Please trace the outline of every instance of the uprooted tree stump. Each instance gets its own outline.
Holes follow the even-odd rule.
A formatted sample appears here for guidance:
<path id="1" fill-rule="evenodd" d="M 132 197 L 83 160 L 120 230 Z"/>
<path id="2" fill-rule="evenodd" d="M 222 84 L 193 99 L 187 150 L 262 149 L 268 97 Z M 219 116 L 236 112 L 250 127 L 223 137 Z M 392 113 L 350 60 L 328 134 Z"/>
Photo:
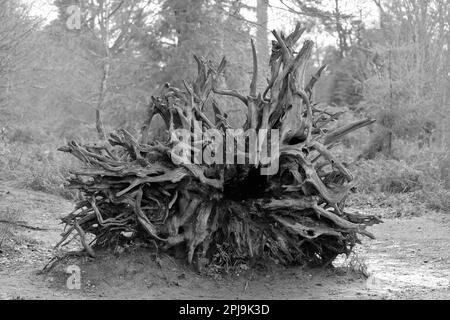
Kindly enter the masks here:
<path id="1" fill-rule="evenodd" d="M 160 97 L 152 97 L 148 117 L 145 122 L 139 140 L 123 129 L 111 134 L 107 142 L 91 145 L 81 145 L 73 141 L 59 150 L 72 154 L 84 163 L 84 168 L 72 171 L 69 187 L 82 191 L 84 200 L 78 202 L 74 211 L 62 219 L 67 227 L 58 246 L 72 240 L 71 233 L 78 235 L 87 253 L 93 256 L 96 248 L 111 246 L 128 241 L 146 241 L 157 245 L 159 250 L 184 252 L 190 264 L 197 257 L 218 265 L 256 258 L 268 258 L 283 264 L 304 263 L 327 264 L 340 254 L 349 254 L 358 240 L 358 234 L 373 237 L 364 227 L 379 222 L 375 217 L 347 213 L 344 207 L 345 199 L 355 186 L 352 174 L 329 151 L 348 133 L 375 122 L 369 118 L 332 130 L 327 130 L 327 124 L 337 119 L 337 115 L 322 110 L 312 102 L 312 90 L 325 67 L 320 68 L 310 80 L 304 84 L 305 71 L 314 43 L 306 40 L 298 54 L 294 49 L 304 30 L 297 26 L 294 32 L 288 36 L 275 32 L 270 61 L 271 77 L 264 92 L 257 95 L 258 65 L 253 41 L 253 77 L 248 96 L 216 87 L 217 79 L 224 71 L 226 60 L 222 60 L 217 68 L 203 58 L 195 57 L 198 67 L 198 75 L 193 83 L 184 82 L 184 88 L 180 89 L 166 85 Z M 238 98 L 247 108 L 246 121 L 241 131 L 234 131 L 220 105 L 218 97 L 223 95 Z M 151 141 L 150 124 L 157 113 L 162 117 L 170 136 L 166 141 Z M 95 234 L 95 240 L 87 244 L 86 233 Z M 207 118 L 208 113 L 214 114 L 214 119 Z"/>

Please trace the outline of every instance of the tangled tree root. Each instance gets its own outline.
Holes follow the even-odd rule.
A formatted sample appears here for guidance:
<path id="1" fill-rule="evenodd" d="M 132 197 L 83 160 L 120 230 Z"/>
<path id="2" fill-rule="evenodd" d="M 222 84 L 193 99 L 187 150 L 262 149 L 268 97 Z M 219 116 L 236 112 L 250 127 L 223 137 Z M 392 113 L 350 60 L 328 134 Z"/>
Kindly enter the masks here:
<path id="1" fill-rule="evenodd" d="M 256 89 L 258 64 L 254 45 L 252 41 L 254 65 L 253 76 L 248 97 L 216 87 L 216 79 L 224 70 L 226 63 L 225 58 L 216 69 L 204 59 L 195 57 L 198 65 L 198 75 L 193 83 L 185 82 L 183 90 L 166 85 L 160 97 L 152 97 L 148 118 L 138 139 L 125 130 L 110 134 L 108 141 L 93 145 L 81 145 L 73 141 L 59 150 L 70 153 L 83 162 L 84 167 L 73 171 L 69 183 L 70 187 L 80 190 L 85 198 L 76 205 L 75 210 L 63 219 L 67 227 L 58 246 L 70 241 L 72 232 L 77 232 L 87 253 L 94 257 L 94 249 L 136 239 L 155 242 L 162 251 L 183 250 L 190 264 L 196 256 L 218 264 L 254 258 L 270 258 L 283 264 L 306 263 L 327 264 L 340 254 L 349 254 L 358 239 L 357 234 L 373 237 L 364 227 L 380 221 L 374 217 L 345 213 L 344 201 L 354 185 L 352 174 L 329 151 L 343 136 L 374 121 L 365 119 L 331 131 L 326 129 L 328 124 L 336 119 L 338 115 L 325 112 L 312 102 L 312 90 L 325 67 L 320 68 L 314 76 L 304 85 L 305 68 L 313 47 L 312 41 L 306 41 L 298 54 L 293 50 L 304 30 L 298 26 L 288 37 L 276 32 L 270 61 L 271 77 L 264 92 L 258 95 Z M 229 140 L 228 130 L 234 129 L 227 120 L 227 116 L 220 106 L 218 96 L 234 96 L 247 106 L 246 120 L 242 131 Z M 151 141 L 149 134 L 151 121 L 157 113 L 163 118 L 170 135 L 169 141 Z M 237 163 L 186 161 L 199 154 L 217 159 L 216 155 L 231 154 L 231 158 L 245 160 Z M 248 139 L 242 145 L 235 145 L 236 140 L 245 136 L 249 132 L 257 132 L 257 145 Z M 95 234 L 95 241 L 88 243 L 85 233 Z M 277 168 L 273 173 L 268 168 L 276 162 Z M 265 147 L 272 138 L 278 143 Z M 207 117 L 208 112 L 214 114 L 214 120 Z M 269 157 L 260 155 L 264 148 Z"/>

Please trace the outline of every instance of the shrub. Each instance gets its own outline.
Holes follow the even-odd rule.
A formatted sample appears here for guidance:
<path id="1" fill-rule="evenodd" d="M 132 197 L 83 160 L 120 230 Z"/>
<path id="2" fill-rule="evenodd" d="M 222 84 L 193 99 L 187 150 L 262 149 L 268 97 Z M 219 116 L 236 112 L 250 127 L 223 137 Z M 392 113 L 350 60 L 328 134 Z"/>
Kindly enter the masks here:
<path id="1" fill-rule="evenodd" d="M 56 152 L 56 145 L 48 144 L 38 144 L 11 143 L 2 141 L 0 144 L 0 180 L 8 183 L 15 187 L 21 187 L 62 196 L 69 199 L 73 198 L 74 193 L 67 190 L 64 186 L 65 179 L 69 173 L 68 169 L 74 161 L 63 154 Z"/>
<path id="2" fill-rule="evenodd" d="M 7 138 L 10 143 L 36 144 L 40 144 L 45 142 L 48 138 L 46 134 L 42 130 L 31 129 L 27 127 L 15 127 L 17 128 L 10 129 L 7 134 Z"/>
<path id="3" fill-rule="evenodd" d="M 377 194 L 381 193 L 390 194 L 411 194 L 417 200 L 427 205 L 430 209 L 446 211 L 450 211 L 450 153 L 447 148 L 434 146 L 427 148 L 421 148 L 415 143 L 406 142 L 402 140 L 397 140 L 394 151 L 395 159 L 388 159 L 378 154 L 378 158 L 371 160 L 361 160 L 354 164 L 352 168 L 358 178 L 358 191 L 363 194 Z M 387 199 L 390 197 L 383 197 Z"/>
<path id="4" fill-rule="evenodd" d="M 376 192 L 401 193 L 412 192 L 423 189 L 423 183 L 420 178 L 424 175 L 421 171 L 417 170 L 409 165 L 403 160 L 399 161 L 390 159 L 376 159 L 372 160 L 360 161 L 356 166 L 354 170 L 357 177 L 358 187 L 360 191 L 365 193 Z"/>

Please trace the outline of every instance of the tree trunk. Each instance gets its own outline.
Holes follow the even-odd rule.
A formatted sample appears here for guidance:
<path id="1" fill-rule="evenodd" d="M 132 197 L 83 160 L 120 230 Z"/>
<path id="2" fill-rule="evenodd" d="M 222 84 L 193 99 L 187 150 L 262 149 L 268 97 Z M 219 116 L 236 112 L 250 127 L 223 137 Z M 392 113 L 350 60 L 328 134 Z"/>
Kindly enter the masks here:
<path id="1" fill-rule="evenodd" d="M 347 36 L 342 24 L 340 5 L 339 0 L 335 0 L 335 10 L 334 15 L 335 19 L 336 31 L 338 35 L 338 44 L 340 57 L 342 60 L 345 56 L 346 52 L 348 48 L 347 40 Z"/>
<path id="2" fill-rule="evenodd" d="M 260 74 L 266 75 L 268 70 L 268 66 L 267 61 L 269 61 L 269 51 L 268 28 L 268 0 L 257 0 L 257 37 L 256 41 L 258 57 L 258 61 L 260 61 Z M 261 83 L 263 85 L 265 85 L 265 77 L 260 77 Z"/>

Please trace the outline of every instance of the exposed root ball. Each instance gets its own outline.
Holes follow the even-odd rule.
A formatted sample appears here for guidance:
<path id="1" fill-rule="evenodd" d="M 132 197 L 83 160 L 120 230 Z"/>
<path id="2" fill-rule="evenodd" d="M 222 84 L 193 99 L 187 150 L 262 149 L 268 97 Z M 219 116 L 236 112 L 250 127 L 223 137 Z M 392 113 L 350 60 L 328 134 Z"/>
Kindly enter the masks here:
<path id="1" fill-rule="evenodd" d="M 352 174 L 331 153 L 331 147 L 347 133 L 374 122 L 368 118 L 331 131 L 325 129 L 337 116 L 324 111 L 311 101 L 313 87 L 323 70 L 323 66 L 304 86 L 305 69 L 314 44 L 307 40 L 298 54 L 293 49 L 304 31 L 298 25 L 294 32 L 286 37 L 274 31 L 275 39 L 270 60 L 271 76 L 267 89 L 261 94 L 256 93 L 257 62 L 253 41 L 254 75 L 248 96 L 216 87 L 216 78 L 223 72 L 226 65 L 225 58 L 216 69 L 204 59 L 195 57 L 198 65 L 198 77 L 193 83 L 185 83 L 183 89 L 166 86 L 160 97 L 152 97 L 149 113 L 139 140 L 123 129 L 110 134 L 108 140 L 96 145 L 81 145 L 73 141 L 59 150 L 70 153 L 83 162 L 83 168 L 72 171 L 69 187 L 81 190 L 85 200 L 79 202 L 73 212 L 62 220 L 69 226 L 58 246 L 69 240 L 71 232 L 77 232 L 87 252 L 93 256 L 95 248 L 138 239 L 155 243 L 160 250 L 184 252 L 189 263 L 199 256 L 217 264 L 228 264 L 238 260 L 269 258 L 283 264 L 304 263 L 326 264 L 342 253 L 349 253 L 358 241 L 357 234 L 373 237 L 364 229 L 366 225 L 380 222 L 375 217 L 345 214 L 344 201 L 354 185 Z M 236 97 L 247 106 L 246 121 L 241 131 L 234 131 L 219 103 L 222 95 Z M 155 114 L 162 116 L 170 135 L 168 141 L 152 141 L 148 130 Z M 87 243 L 85 233 L 95 234 L 95 242 Z M 211 110 L 214 114 L 214 120 L 206 116 Z"/>

